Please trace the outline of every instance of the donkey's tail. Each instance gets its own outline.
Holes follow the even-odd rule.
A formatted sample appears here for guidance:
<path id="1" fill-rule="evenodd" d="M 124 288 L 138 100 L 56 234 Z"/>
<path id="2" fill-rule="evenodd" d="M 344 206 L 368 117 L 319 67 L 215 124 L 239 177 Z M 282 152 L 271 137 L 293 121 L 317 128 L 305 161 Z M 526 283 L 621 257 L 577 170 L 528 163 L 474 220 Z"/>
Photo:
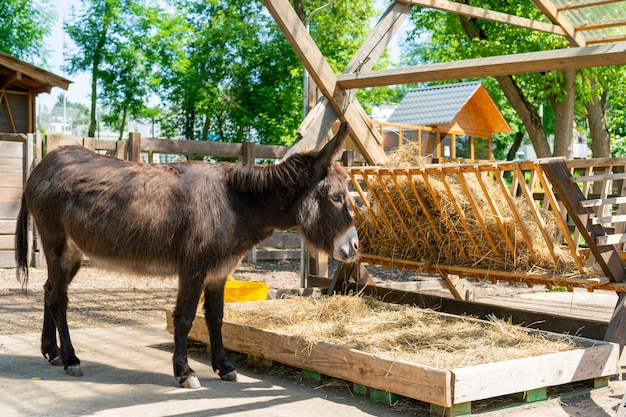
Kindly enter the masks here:
<path id="1" fill-rule="evenodd" d="M 18 216 L 15 237 L 15 253 L 17 268 L 17 278 L 21 283 L 24 294 L 28 294 L 29 264 L 28 225 L 28 211 L 26 205 L 25 194 L 22 197 L 20 210 Z"/>

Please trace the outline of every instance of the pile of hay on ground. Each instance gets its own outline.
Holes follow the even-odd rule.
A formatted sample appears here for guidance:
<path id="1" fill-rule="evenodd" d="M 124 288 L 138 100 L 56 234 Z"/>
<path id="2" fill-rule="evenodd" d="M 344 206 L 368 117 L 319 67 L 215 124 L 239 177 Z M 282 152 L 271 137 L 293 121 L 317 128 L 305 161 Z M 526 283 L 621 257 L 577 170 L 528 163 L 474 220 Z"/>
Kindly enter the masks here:
<path id="1" fill-rule="evenodd" d="M 397 175 L 395 183 L 388 174 L 378 178 L 370 177 L 371 186 L 367 190 L 372 195 L 369 199 L 370 208 L 362 207 L 355 218 L 360 238 L 363 253 L 381 256 L 391 259 L 416 261 L 431 264 L 460 265 L 486 269 L 562 274 L 578 273 L 575 262 L 570 252 L 561 245 L 562 235 L 553 211 L 538 209 L 546 231 L 554 246 L 555 257 L 546 243 L 528 202 L 522 197 L 514 197 L 513 203 L 530 238 L 531 246 L 526 240 L 508 200 L 499 185 L 483 174 L 482 186 L 474 173 L 464 173 L 463 177 L 484 219 L 485 228 L 480 222 L 463 186 L 456 175 L 445 175 L 445 181 L 438 175 L 429 174 L 427 182 L 421 174 L 411 176 Z M 408 146 L 404 146 L 389 156 L 389 167 L 409 168 L 421 162 L 410 158 L 416 153 Z M 493 201 L 499 215 L 495 214 L 488 201 Z M 422 206 L 416 194 L 423 200 Z M 533 258 L 529 245 L 535 253 Z M 399 216 L 393 206 L 399 210 Z"/>
<path id="2" fill-rule="evenodd" d="M 369 297 L 337 296 L 326 297 L 291 297 L 274 301 L 247 305 L 227 306 L 224 320 L 303 339 L 309 343 L 324 342 L 373 354 L 395 360 L 401 360 L 442 369 L 449 369 L 534 356 L 576 349 L 580 347 L 568 336 L 554 335 L 554 339 L 549 339 L 545 333 L 530 332 L 521 327 L 496 319 L 488 323 L 470 319 L 452 317 L 416 307 L 385 304 Z"/>

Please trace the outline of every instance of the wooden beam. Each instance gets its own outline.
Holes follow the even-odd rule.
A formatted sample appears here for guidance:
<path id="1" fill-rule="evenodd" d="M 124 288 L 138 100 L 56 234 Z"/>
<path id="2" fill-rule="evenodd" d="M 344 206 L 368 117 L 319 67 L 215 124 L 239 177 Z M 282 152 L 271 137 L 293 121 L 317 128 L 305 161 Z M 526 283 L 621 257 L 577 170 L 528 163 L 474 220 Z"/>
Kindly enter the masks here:
<path id="1" fill-rule="evenodd" d="M 555 24 L 561 26 L 566 33 L 566 36 L 571 46 L 576 46 L 581 47 L 586 46 L 586 41 L 575 29 L 567 19 L 557 9 L 551 1 L 547 0 L 532 0 L 533 2 L 546 17 Z"/>
<path id="2" fill-rule="evenodd" d="M 571 10 L 590 7 L 609 4 L 618 2 L 623 0 L 590 0 L 586 1 L 569 2 L 562 6 L 555 8 L 559 11 Z"/>
<path id="3" fill-rule="evenodd" d="M 355 106 L 355 101 L 344 89 L 338 88 L 336 76 L 312 38 L 290 4 L 288 0 L 262 0 L 299 58 L 322 93 L 328 100 L 339 119 L 348 123 L 351 129 L 351 137 L 360 149 L 366 149 L 364 155 L 370 163 L 379 164 L 384 163 L 386 156 L 380 144 L 382 139 L 369 120 L 361 117 L 359 107 Z"/>
<path id="4" fill-rule="evenodd" d="M 1 82 L 0 89 L 4 90 L 17 82 L 21 81 L 22 79 L 22 73 L 20 72 L 15 72 L 10 75 L 1 79 Z"/>
<path id="5" fill-rule="evenodd" d="M 430 64 L 377 71 L 337 75 L 337 81 L 339 86 L 345 89 L 360 88 L 448 80 L 452 80 L 524 73 L 542 72 L 544 71 L 626 64 L 626 42 L 619 43 L 516 54 L 472 59 L 441 63 Z"/>
<path id="6" fill-rule="evenodd" d="M 453 13 L 460 15 L 472 17 L 483 20 L 492 21 L 505 24 L 564 36 L 568 35 L 561 26 L 549 23 L 542 22 L 530 19 L 509 14 L 464 4 L 446 0 L 398 0 L 398 2 L 406 3 Z"/>
<path id="7" fill-rule="evenodd" d="M 392 2 L 383 14 L 371 33 L 361 46 L 343 72 L 348 73 L 371 70 L 386 47 L 409 15 L 413 5 L 396 2 Z M 320 148 L 332 125 L 338 117 L 326 97 L 322 97 L 316 105 L 307 115 L 297 130 L 300 140 L 291 147 L 285 156 L 289 156 L 295 153 L 305 152 Z"/>

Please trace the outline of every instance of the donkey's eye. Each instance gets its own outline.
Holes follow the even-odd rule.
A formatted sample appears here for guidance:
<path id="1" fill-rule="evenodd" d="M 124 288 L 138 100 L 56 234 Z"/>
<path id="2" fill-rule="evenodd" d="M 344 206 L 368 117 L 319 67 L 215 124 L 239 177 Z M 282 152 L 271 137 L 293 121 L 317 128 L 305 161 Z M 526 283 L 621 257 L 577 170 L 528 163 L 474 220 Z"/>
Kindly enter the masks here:
<path id="1" fill-rule="evenodd" d="M 344 197 L 343 194 L 334 194 L 330 196 L 330 198 L 333 203 L 337 205 L 343 205 L 344 201 Z"/>

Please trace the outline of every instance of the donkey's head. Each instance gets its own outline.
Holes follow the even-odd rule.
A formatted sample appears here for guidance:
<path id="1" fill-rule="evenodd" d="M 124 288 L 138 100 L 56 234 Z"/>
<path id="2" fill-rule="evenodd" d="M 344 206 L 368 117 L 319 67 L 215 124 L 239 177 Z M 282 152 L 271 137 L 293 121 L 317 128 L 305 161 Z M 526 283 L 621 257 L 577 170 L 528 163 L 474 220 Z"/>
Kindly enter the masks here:
<path id="1" fill-rule="evenodd" d="M 358 238 L 354 223 L 348 209 L 348 189 L 347 185 L 348 177 L 343 168 L 334 162 L 343 150 L 349 129 L 344 122 L 335 137 L 313 158 L 312 165 L 313 182 L 311 191 L 304 195 L 299 206 L 297 222 L 301 233 L 307 242 L 338 260 L 344 262 L 354 262 L 358 257 Z"/>

